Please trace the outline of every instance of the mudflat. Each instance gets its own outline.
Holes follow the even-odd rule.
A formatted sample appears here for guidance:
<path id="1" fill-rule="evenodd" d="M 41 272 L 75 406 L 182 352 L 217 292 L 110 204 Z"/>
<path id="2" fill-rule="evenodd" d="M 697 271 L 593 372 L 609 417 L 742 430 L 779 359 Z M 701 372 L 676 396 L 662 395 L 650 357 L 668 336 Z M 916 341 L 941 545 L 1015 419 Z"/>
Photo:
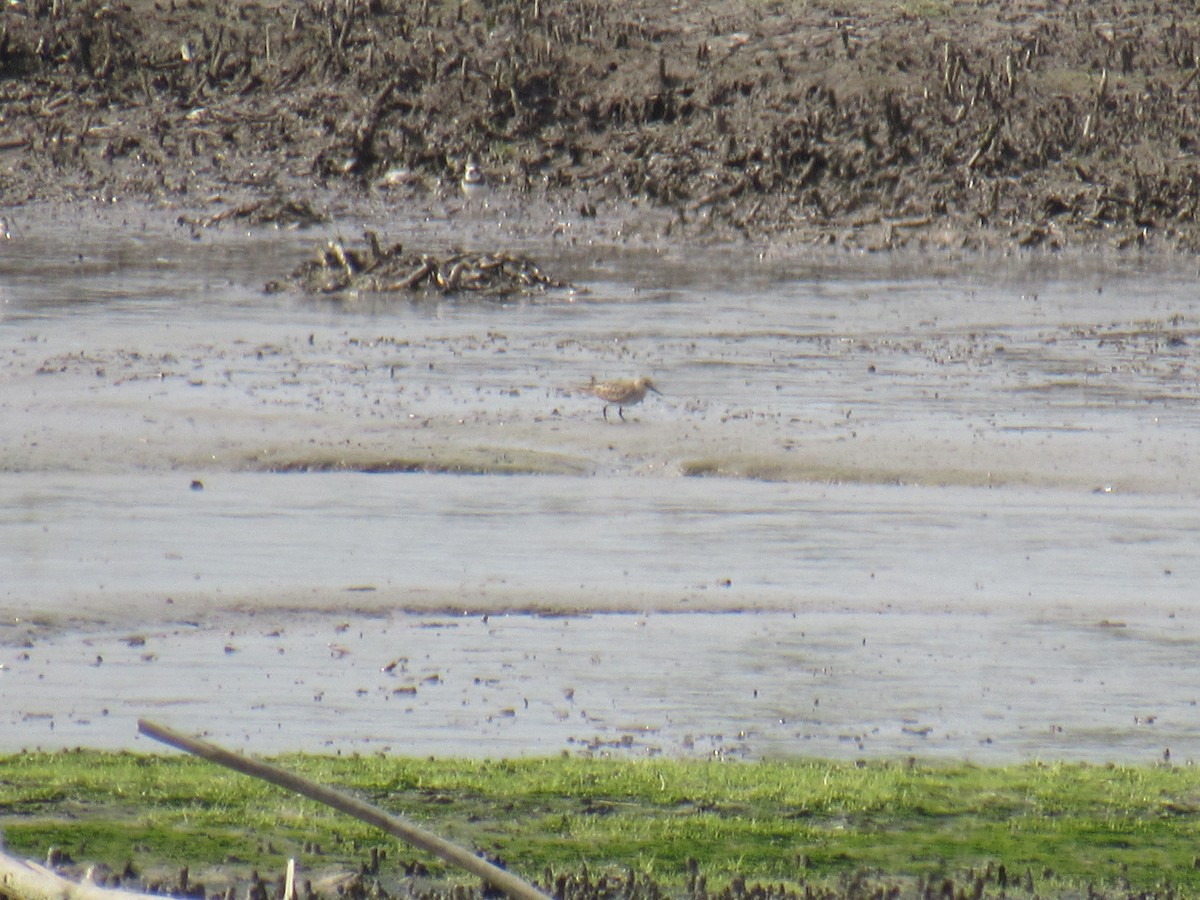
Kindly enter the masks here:
<path id="1" fill-rule="evenodd" d="M 21 4 L 6 8 L 0 63 L 4 326 L 2 467 L 5 491 L 4 678 L 25 697 L 10 713 L 12 745 L 127 744 L 140 704 L 175 704 L 199 682 L 298 658 L 332 660 L 334 688 L 300 689 L 302 722 L 318 703 L 349 721 L 363 697 L 393 702 L 382 667 L 405 652 L 381 640 L 359 649 L 327 634 L 403 634 L 498 634 L 459 692 L 418 688 L 433 741 L 470 699 L 457 741 L 479 747 L 479 730 L 537 723 L 531 748 L 691 752 L 698 734 L 733 734 L 737 752 L 908 753 L 928 748 L 984 760 L 1047 753 L 1157 759 L 1193 721 L 1186 685 L 1150 698 L 1135 687 L 1169 678 L 1191 646 L 1195 345 L 1195 36 L 1195 17 L 1146 2 L 1115 10 L 1008 3 L 927 6 L 643 3 Z M 348 224 L 380 236 L 384 259 L 393 240 L 446 254 L 460 242 L 528 250 L 571 289 L 505 305 L 302 296 L 263 292 L 326 240 L 322 258 L 345 256 Z M 726 706 L 679 698 L 673 727 L 656 703 L 671 691 L 643 680 L 641 703 L 599 726 L 561 723 L 583 674 L 542 683 L 537 657 L 562 641 L 539 617 L 570 613 L 598 650 L 574 649 L 562 671 L 609 665 L 604 646 L 646 632 L 682 655 L 710 634 Z M 798 635 L 845 633 L 858 665 L 823 702 L 813 728 L 792 727 L 801 707 L 788 700 L 772 720 L 726 714 L 756 690 L 844 671 L 829 643 L 811 653 Z M 998 647 L 1013 647 L 1015 663 L 995 664 L 1010 683 L 1033 670 L 1053 689 L 983 723 L 974 715 L 988 682 L 943 714 L 939 699 Z M 610 427 L 578 388 L 591 378 L 653 377 L 662 390 Z M 902 638 L 926 652 L 927 669 L 858 654 Z M 720 655 L 722 625 L 737 648 L 763 649 L 775 633 L 795 656 Z M 484 701 L 483 689 L 534 679 L 545 696 Z M 1140 681 L 1111 690 L 1101 662 L 1117 649 Z M 901 711 L 881 688 L 913 675 L 927 691 Z M 628 685 L 614 676 L 588 711 L 620 703 Z M 264 710 L 293 699 L 293 682 L 274 681 Z M 447 672 L 432 649 L 419 677 Z M 158 695 L 128 694 L 130 683 L 162 686 Z M 352 727 L 319 738 L 355 744 Z M 1089 676 L 1059 662 L 1077 652 Z"/>
<path id="2" fill-rule="evenodd" d="M 128 205 L 109 217 L 26 217 L 3 272 L 0 467 L 0 680 L 6 699 L 0 750 L 81 746 L 147 749 L 134 723 L 148 716 L 248 749 L 457 754 L 937 756 L 986 762 L 1045 757 L 1119 761 L 1189 760 L 1196 701 L 1187 661 L 1196 651 L 1196 428 L 1196 301 L 1187 267 L 1124 261 L 748 261 L 737 247 L 701 254 L 540 245 L 539 260 L 589 291 L 500 302 L 459 297 L 319 298 L 262 291 L 325 231 L 204 229 L 199 240 L 155 210 Z M 578 386 L 646 373 L 662 391 L 618 417 Z M 462 220 L 429 204 L 429 222 L 390 215 L 394 226 L 441 246 Z"/>

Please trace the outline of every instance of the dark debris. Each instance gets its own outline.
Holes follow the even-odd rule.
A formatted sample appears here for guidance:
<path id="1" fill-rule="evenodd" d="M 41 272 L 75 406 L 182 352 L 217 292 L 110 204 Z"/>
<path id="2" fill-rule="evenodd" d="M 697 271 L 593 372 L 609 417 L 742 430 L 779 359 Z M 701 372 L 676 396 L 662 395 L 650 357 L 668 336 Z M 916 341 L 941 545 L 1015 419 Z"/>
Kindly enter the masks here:
<path id="1" fill-rule="evenodd" d="M 440 258 L 428 253 L 406 253 L 400 243 L 385 248 L 373 231 L 366 231 L 362 247 L 351 247 L 339 239 L 329 241 L 292 273 L 290 284 L 307 293 L 327 295 L 344 295 L 433 292 L 443 295 L 465 294 L 490 299 L 499 299 L 570 287 L 568 283 L 549 276 L 529 257 L 503 252 L 456 252 Z M 289 285 L 273 282 L 266 286 L 269 292 L 283 290 Z"/>

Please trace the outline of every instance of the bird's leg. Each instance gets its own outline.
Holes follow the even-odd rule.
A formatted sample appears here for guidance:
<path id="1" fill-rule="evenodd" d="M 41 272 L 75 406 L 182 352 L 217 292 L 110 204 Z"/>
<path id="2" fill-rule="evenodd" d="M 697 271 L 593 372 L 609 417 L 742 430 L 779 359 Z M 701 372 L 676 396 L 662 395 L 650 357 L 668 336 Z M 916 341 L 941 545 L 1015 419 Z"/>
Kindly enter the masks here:
<path id="1" fill-rule="evenodd" d="M 607 417 L 607 413 L 608 405 L 606 404 L 603 409 L 602 411 L 602 415 L 604 419 L 604 421 L 608 421 Z"/>
<path id="2" fill-rule="evenodd" d="M 622 422 L 624 422 L 625 421 L 623 415 L 623 407 L 619 406 L 618 405 L 619 417 Z"/>

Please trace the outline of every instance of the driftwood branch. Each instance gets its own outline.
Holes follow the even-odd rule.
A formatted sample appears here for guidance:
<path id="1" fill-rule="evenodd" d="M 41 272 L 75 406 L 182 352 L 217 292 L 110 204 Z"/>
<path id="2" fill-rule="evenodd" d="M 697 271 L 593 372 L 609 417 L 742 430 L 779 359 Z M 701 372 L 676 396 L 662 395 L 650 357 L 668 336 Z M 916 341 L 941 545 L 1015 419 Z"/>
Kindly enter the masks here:
<path id="1" fill-rule="evenodd" d="M 259 762 L 209 743 L 190 738 L 146 720 L 138 720 L 138 729 L 142 734 L 238 772 L 261 779 L 319 802 L 371 825 L 443 860 L 475 875 L 515 900 L 549 900 L 548 896 L 523 880 L 461 847 L 358 799 L 279 768 Z"/>
<path id="2" fill-rule="evenodd" d="M 0 853 L 0 896 L 25 900 L 147 900 L 146 895 L 127 891 L 100 887 L 88 881 L 76 882 L 66 879 L 50 869 L 33 862 L 22 860 Z"/>

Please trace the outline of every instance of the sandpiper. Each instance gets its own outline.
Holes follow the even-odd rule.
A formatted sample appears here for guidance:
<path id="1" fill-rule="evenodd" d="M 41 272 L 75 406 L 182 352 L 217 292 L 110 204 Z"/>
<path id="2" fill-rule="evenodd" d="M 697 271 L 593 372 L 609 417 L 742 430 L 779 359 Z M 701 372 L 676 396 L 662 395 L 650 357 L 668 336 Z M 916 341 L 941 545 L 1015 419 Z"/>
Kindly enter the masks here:
<path id="1" fill-rule="evenodd" d="M 643 376 L 634 379 L 619 379 L 597 382 L 593 379 L 589 384 L 581 386 L 579 390 L 606 401 L 602 413 L 607 422 L 607 409 L 612 405 L 617 405 L 619 417 L 624 422 L 623 411 L 624 406 L 631 406 L 641 402 L 648 391 L 661 394 L 649 377 Z"/>
<path id="2" fill-rule="evenodd" d="M 483 170 L 475 156 L 471 154 L 466 162 L 460 184 L 462 192 L 468 201 L 482 198 L 487 189 L 487 180 Z"/>

